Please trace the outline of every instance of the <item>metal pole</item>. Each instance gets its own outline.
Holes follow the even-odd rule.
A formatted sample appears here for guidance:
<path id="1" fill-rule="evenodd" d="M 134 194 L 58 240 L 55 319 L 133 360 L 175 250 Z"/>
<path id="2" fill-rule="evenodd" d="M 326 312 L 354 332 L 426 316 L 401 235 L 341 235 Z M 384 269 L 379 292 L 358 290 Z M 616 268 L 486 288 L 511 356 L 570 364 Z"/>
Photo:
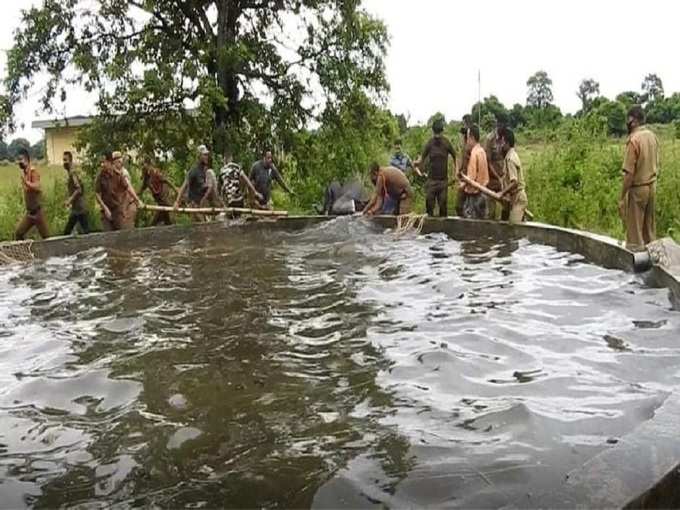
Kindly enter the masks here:
<path id="1" fill-rule="evenodd" d="M 478 69 L 478 102 L 479 106 L 478 113 L 478 125 L 481 130 L 482 105 L 481 90 L 481 69 Z"/>

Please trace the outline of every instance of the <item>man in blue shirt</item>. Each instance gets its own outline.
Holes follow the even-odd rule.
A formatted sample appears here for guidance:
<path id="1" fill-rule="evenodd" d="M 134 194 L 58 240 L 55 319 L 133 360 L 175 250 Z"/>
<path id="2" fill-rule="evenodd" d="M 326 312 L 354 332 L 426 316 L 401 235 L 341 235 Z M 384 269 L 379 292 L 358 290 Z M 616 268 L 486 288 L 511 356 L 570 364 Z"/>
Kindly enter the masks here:
<path id="1" fill-rule="evenodd" d="M 419 169 L 414 166 L 409 156 L 402 151 L 402 140 L 396 140 L 394 146 L 394 153 L 390 161 L 389 165 L 399 169 L 406 174 L 411 170 L 415 171 L 417 175 L 422 176 L 422 174 Z"/>

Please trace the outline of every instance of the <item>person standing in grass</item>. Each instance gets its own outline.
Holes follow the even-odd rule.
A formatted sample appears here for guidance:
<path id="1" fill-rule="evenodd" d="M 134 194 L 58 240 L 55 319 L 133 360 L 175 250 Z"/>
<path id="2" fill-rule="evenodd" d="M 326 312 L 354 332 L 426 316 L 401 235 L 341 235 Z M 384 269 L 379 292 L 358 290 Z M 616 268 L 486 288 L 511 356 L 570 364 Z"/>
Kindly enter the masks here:
<path id="1" fill-rule="evenodd" d="M 390 161 L 389 165 L 399 169 L 403 172 L 408 175 L 409 171 L 413 170 L 418 176 L 422 177 L 422 174 L 419 169 L 414 166 L 412 160 L 407 154 L 403 152 L 401 140 L 396 140 L 394 144 L 394 152 Z"/>
<path id="2" fill-rule="evenodd" d="M 78 224 L 82 234 L 89 234 L 89 226 L 87 210 L 85 205 L 84 188 L 81 177 L 78 174 L 74 167 L 73 156 L 70 151 L 63 152 L 63 166 L 67 173 L 67 188 L 69 196 L 65 203 L 66 208 L 70 209 L 70 214 L 63 235 L 66 236 L 70 235 Z"/>
<path id="3" fill-rule="evenodd" d="M 627 125 L 629 133 L 626 145 L 623 169 L 623 182 L 619 205 L 619 211 L 626 229 L 626 247 L 632 251 L 643 251 L 647 245 L 656 239 L 655 203 L 657 174 L 659 169 L 659 143 L 656 135 L 645 126 L 645 114 L 642 106 L 636 105 L 631 108 L 628 113 Z"/>
<path id="4" fill-rule="evenodd" d="M 528 204 L 528 200 L 525 189 L 525 180 L 523 171 L 519 157 L 515 149 L 515 139 L 514 132 L 510 129 L 506 127 L 501 127 L 498 131 L 498 146 L 497 150 L 503 158 L 503 166 L 501 184 L 503 189 L 500 193 L 501 196 L 507 198 L 509 202 L 503 209 L 502 219 L 506 219 L 511 223 L 520 223 L 524 220 L 525 214 Z"/>
<path id="5" fill-rule="evenodd" d="M 460 129 L 462 152 L 459 165 L 456 171 L 456 177 L 458 178 L 459 174 L 465 174 L 467 171 L 467 167 L 470 157 L 470 151 L 467 145 L 467 136 L 468 130 L 473 124 L 471 115 L 467 114 L 462 117 L 462 125 Z M 463 187 L 460 183 L 455 187 L 456 193 L 456 203 L 455 207 L 456 215 L 460 217 L 464 217 L 464 204 L 466 196 Z M 457 181 L 453 181 L 452 184 Z"/>
<path id="6" fill-rule="evenodd" d="M 474 125 L 468 129 L 467 138 L 467 145 L 470 151 L 470 158 L 466 170 L 467 177 L 482 186 L 486 186 L 489 181 L 489 176 L 488 165 L 485 152 L 480 143 L 480 131 L 478 126 Z M 471 219 L 486 219 L 487 215 L 487 204 L 485 196 L 475 187 L 469 184 L 464 184 L 463 190 L 465 194 L 464 213 L 464 217 Z"/>
<path id="7" fill-rule="evenodd" d="M 487 187 L 494 192 L 500 192 L 502 188 L 503 173 L 505 165 L 504 157 L 499 151 L 499 132 L 503 129 L 507 127 L 507 115 L 501 112 L 496 114 L 496 128 L 486 136 L 484 145 L 489 171 L 489 182 Z M 487 198 L 487 215 L 489 219 L 496 219 L 496 203 L 493 199 Z"/>
<path id="8" fill-rule="evenodd" d="M 40 179 L 40 174 L 31 164 L 30 153 L 23 148 L 18 151 L 18 165 L 22 171 L 21 180 L 26 210 L 26 214 L 17 226 L 15 233 L 15 239 L 19 240 L 23 240 L 28 232 L 34 227 L 38 230 L 38 232 L 43 239 L 49 237 L 49 230 L 42 206 L 42 195 Z"/>
<path id="9" fill-rule="evenodd" d="M 104 231 L 111 231 L 134 228 L 125 217 L 127 203 L 131 196 L 139 206 L 141 203 L 134 190 L 121 171 L 115 166 L 112 153 L 108 150 L 104 155 L 101 164 L 101 169 L 95 181 L 95 196 L 101 210 L 101 218 Z"/>
<path id="10" fill-rule="evenodd" d="M 176 194 L 178 191 L 175 185 L 170 181 L 166 177 L 154 163 L 153 159 L 147 156 L 144 159 L 142 167 L 142 185 L 137 196 L 141 197 L 146 189 L 149 189 L 157 205 L 167 207 L 172 206 L 171 193 L 173 190 Z M 173 222 L 168 211 L 156 211 L 152 220 L 152 226 L 156 226 L 162 223 L 166 225 L 172 225 Z"/>
<path id="11" fill-rule="evenodd" d="M 419 169 L 424 160 L 429 159 L 430 163 L 430 170 L 426 184 L 426 207 L 428 216 L 434 216 L 435 205 L 438 205 L 438 212 L 440 217 L 446 217 L 448 214 L 447 204 L 448 196 L 448 157 L 452 157 L 455 169 L 456 163 L 456 157 L 454 148 L 450 141 L 443 135 L 444 125 L 443 119 L 436 119 L 432 126 L 433 136 L 426 145 L 420 157 L 414 164 L 415 168 Z"/>

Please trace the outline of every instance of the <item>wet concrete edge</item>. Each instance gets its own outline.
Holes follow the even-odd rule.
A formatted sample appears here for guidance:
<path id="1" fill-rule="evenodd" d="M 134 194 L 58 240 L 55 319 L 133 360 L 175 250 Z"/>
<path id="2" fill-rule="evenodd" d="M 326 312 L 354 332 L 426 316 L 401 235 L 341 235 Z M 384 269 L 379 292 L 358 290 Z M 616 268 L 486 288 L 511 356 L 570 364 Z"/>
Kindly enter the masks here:
<path id="1" fill-rule="evenodd" d="M 641 425 L 612 448 L 601 453 L 567 475 L 561 490 L 547 494 L 527 495 L 527 499 L 507 503 L 511 507 L 555 507 L 556 503 L 563 508 L 621 507 L 634 508 L 659 508 L 680 507 L 680 442 L 677 438 L 680 421 L 680 394 L 674 393 L 669 396 L 651 419 Z M 632 272 L 635 266 L 634 255 L 613 239 L 595 234 L 536 223 L 513 225 L 497 222 L 468 220 L 459 218 L 428 218 L 423 225 L 422 234 L 442 232 L 457 240 L 470 240 L 483 237 L 525 238 L 532 242 L 552 246 L 559 250 L 582 255 L 588 260 L 602 267 Z M 69 256 L 85 250 L 100 247 L 114 248 L 119 242 L 153 242 L 174 238 L 178 241 L 225 227 L 221 221 L 201 224 L 148 228 L 76 237 L 58 237 L 31 243 L 31 250 L 35 257 Z M 327 217 L 301 216 L 270 220 L 248 221 L 227 227 L 237 230 L 297 230 L 326 221 Z M 656 266 L 642 276 L 649 286 L 669 289 L 669 299 L 675 309 L 680 309 L 680 278 L 663 268 Z M 372 220 L 383 228 L 393 228 L 397 225 L 395 217 L 377 217 Z"/>

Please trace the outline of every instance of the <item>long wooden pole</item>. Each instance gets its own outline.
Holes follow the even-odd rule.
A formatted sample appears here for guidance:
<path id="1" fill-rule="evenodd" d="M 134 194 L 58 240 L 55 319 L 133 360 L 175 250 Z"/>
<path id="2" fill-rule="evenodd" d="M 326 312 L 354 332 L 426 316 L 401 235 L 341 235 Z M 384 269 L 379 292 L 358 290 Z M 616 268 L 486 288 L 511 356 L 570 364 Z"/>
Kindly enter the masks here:
<path id="1" fill-rule="evenodd" d="M 491 190 L 471 179 L 465 174 L 460 174 L 460 178 L 467 184 L 477 189 L 482 193 L 502 204 L 508 204 L 508 200 L 503 197 L 499 194 Z M 534 220 L 534 215 L 526 208 L 525 213 L 529 220 Z"/>
<path id="2" fill-rule="evenodd" d="M 287 216 L 289 211 L 261 210 L 257 209 L 237 208 L 230 207 L 224 208 L 185 208 L 187 207 L 176 208 L 169 206 L 145 205 L 140 209 L 144 210 L 192 214 L 217 215 L 223 213 L 235 213 L 247 215 L 262 216 Z"/>

